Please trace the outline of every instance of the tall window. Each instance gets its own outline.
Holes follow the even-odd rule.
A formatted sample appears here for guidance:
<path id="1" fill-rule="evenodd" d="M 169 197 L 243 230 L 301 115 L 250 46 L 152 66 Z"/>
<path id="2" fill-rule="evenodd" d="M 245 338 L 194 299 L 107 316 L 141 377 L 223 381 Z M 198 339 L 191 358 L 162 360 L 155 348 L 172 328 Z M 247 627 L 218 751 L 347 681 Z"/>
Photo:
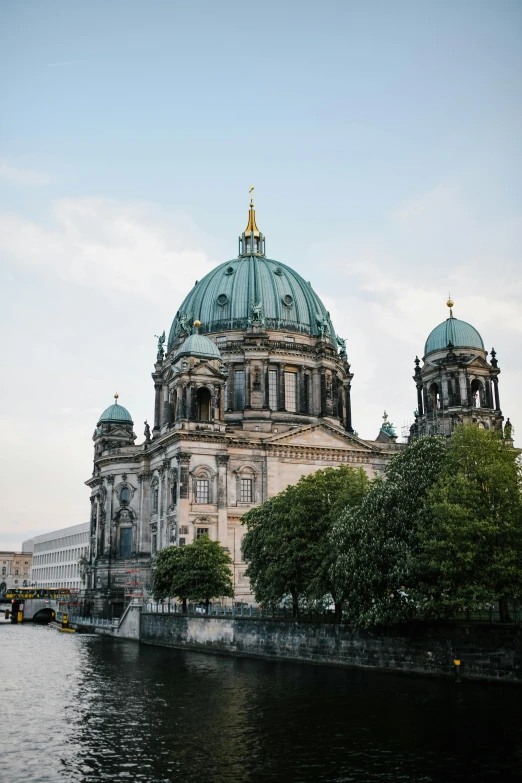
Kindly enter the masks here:
<path id="1" fill-rule="evenodd" d="M 235 371 L 235 410 L 244 410 L 244 394 L 245 390 L 244 375 L 244 370 Z"/>
<path id="2" fill-rule="evenodd" d="M 209 528 L 197 528 L 196 533 L 196 538 L 198 539 L 202 537 L 204 535 L 208 536 L 209 534 Z"/>
<path id="3" fill-rule="evenodd" d="M 268 377 L 268 386 L 269 406 L 270 410 L 277 410 L 277 370 L 269 370 Z"/>
<path id="4" fill-rule="evenodd" d="M 125 558 L 130 558 L 132 554 L 132 528 L 120 528 L 120 557 Z"/>
<path id="5" fill-rule="evenodd" d="M 159 499 L 159 490 L 158 488 L 154 488 L 153 493 L 153 513 L 157 513 L 158 511 Z"/>
<path id="6" fill-rule="evenodd" d="M 196 479 L 196 503 L 207 504 L 210 502 L 209 497 L 210 493 L 209 480 L 205 479 Z"/>
<path id="7" fill-rule="evenodd" d="M 309 397 L 310 399 L 310 375 L 304 375 L 303 398 L 304 396 L 303 403 L 303 409 L 307 414 L 310 409 Z"/>
<path id="8" fill-rule="evenodd" d="M 251 478 L 243 479 L 243 477 L 240 481 L 240 501 L 242 502 L 251 503 L 253 495 L 253 482 Z"/>
<path id="9" fill-rule="evenodd" d="M 293 372 L 284 372 L 285 392 L 285 407 L 288 412 L 296 412 L 296 388 L 297 374 Z"/>
<path id="10" fill-rule="evenodd" d="M 128 487 L 124 487 L 121 489 L 120 496 L 120 502 L 128 502 L 130 499 L 130 490 Z"/>

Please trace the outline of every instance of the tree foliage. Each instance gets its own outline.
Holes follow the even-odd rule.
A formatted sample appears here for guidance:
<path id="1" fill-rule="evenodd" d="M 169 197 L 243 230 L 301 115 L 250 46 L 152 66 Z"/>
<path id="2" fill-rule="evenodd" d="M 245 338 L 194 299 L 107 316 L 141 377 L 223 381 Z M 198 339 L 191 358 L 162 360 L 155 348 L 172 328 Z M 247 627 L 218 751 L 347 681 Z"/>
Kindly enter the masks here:
<path id="1" fill-rule="evenodd" d="M 419 531 L 426 496 L 440 474 L 446 459 L 446 446 L 444 438 L 426 437 L 415 441 L 409 447 L 392 458 L 388 464 L 384 477 L 373 482 L 369 493 L 359 507 L 345 507 L 331 530 L 331 548 L 337 555 L 331 567 L 331 575 L 336 591 L 345 597 L 345 616 L 353 623 L 365 626 L 403 621 L 411 615 L 413 605 L 405 589 L 417 578 L 418 564 L 416 558 L 419 547 Z"/>
<path id="2" fill-rule="evenodd" d="M 326 599 L 340 605 L 343 594 L 336 590 L 331 578 L 331 567 L 335 554 L 329 532 L 342 507 L 358 505 L 368 490 L 369 480 L 364 470 L 342 466 L 336 469 L 329 468 L 301 478 L 297 484 L 288 487 L 281 493 L 245 514 L 241 521 L 248 527 L 242 543 L 243 558 L 248 562 L 247 574 L 257 600 L 266 607 L 277 607 L 287 596 L 291 596 L 293 611 L 297 614 L 299 604 L 305 602 L 309 604 Z"/>
<path id="3" fill-rule="evenodd" d="M 182 547 L 169 547 L 160 551 L 155 558 L 153 576 L 153 593 L 156 601 L 168 597 L 176 597 L 184 603 L 188 600 L 204 602 L 207 606 L 212 598 L 223 597 L 234 597 L 232 573 L 230 568 L 231 560 L 229 555 L 217 541 L 213 541 L 204 534 L 192 544 Z"/>
<path id="4" fill-rule="evenodd" d="M 186 601 L 188 597 L 188 584 L 185 551 L 188 547 L 180 547 L 170 546 L 160 551 L 159 551 L 154 560 L 153 579 L 153 593 L 155 600 L 162 600 L 166 598 L 174 597 L 178 598 L 182 601 Z"/>
<path id="5" fill-rule="evenodd" d="M 461 426 L 454 433 L 448 446 L 447 459 L 439 479 L 428 494 L 422 527 L 420 531 L 419 582 L 416 586 L 416 593 L 427 609 L 440 616 L 449 610 L 471 609 L 489 601 L 500 601 L 501 613 L 506 620 L 507 598 L 522 596 L 522 517 L 521 474 L 517 451 L 507 446 L 499 433 L 472 426 Z"/>
<path id="6" fill-rule="evenodd" d="M 184 547 L 187 595 L 189 599 L 198 602 L 204 602 L 207 606 L 212 598 L 223 597 L 234 598 L 233 579 L 230 567 L 231 561 L 230 555 L 225 550 L 218 541 L 213 541 L 207 535 L 203 535 L 192 544 Z"/>

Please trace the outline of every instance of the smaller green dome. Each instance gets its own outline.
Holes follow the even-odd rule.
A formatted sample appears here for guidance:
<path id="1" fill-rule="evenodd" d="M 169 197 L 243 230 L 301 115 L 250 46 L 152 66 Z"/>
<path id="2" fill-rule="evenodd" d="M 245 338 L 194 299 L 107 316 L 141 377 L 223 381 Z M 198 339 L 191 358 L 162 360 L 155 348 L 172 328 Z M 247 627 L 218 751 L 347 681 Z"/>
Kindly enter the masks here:
<path id="1" fill-rule="evenodd" d="M 120 405 L 117 402 L 109 407 L 102 413 L 98 422 L 98 426 L 102 423 L 108 423 L 119 422 L 133 424 L 132 418 L 128 410 L 124 407 Z"/>
<path id="2" fill-rule="evenodd" d="M 209 359 L 221 360 L 220 352 L 215 343 L 205 336 L 198 333 L 196 333 L 189 336 L 179 347 L 175 354 L 173 362 L 184 356 L 192 356 Z"/>
<path id="3" fill-rule="evenodd" d="M 466 348 L 476 348 L 484 350 L 484 343 L 479 333 L 473 326 L 466 322 L 450 317 L 444 322 L 435 327 L 429 335 L 425 345 L 424 355 L 432 352 L 446 349 L 451 341 L 453 347 Z"/>

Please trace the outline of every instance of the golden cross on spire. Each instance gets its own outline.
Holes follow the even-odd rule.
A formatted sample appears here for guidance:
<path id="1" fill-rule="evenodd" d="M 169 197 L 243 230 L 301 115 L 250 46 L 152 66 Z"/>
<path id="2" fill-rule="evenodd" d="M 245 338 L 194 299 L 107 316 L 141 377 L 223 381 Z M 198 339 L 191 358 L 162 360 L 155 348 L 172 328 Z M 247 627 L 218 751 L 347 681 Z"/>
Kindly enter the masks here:
<path id="1" fill-rule="evenodd" d="M 255 187 L 256 186 L 252 185 L 251 186 L 249 190 L 249 193 L 251 197 L 251 205 L 253 205 L 253 195 L 252 195 L 254 191 Z"/>

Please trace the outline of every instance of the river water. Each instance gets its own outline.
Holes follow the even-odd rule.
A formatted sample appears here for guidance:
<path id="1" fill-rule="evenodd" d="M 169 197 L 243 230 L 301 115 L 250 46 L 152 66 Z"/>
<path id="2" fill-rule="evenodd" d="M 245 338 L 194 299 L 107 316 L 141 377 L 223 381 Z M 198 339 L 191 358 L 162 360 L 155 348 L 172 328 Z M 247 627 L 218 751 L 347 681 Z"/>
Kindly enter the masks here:
<path id="1" fill-rule="evenodd" d="M 0 624 L 2 675 L 0 780 L 12 783 L 74 783 L 86 781 L 145 781 L 149 783 L 266 783 L 274 781 L 289 783 L 357 783 L 457 781 L 522 781 L 522 686 L 471 682 L 456 683 L 437 679 L 205 655 L 80 634 L 62 634 L 46 626 Z"/>

